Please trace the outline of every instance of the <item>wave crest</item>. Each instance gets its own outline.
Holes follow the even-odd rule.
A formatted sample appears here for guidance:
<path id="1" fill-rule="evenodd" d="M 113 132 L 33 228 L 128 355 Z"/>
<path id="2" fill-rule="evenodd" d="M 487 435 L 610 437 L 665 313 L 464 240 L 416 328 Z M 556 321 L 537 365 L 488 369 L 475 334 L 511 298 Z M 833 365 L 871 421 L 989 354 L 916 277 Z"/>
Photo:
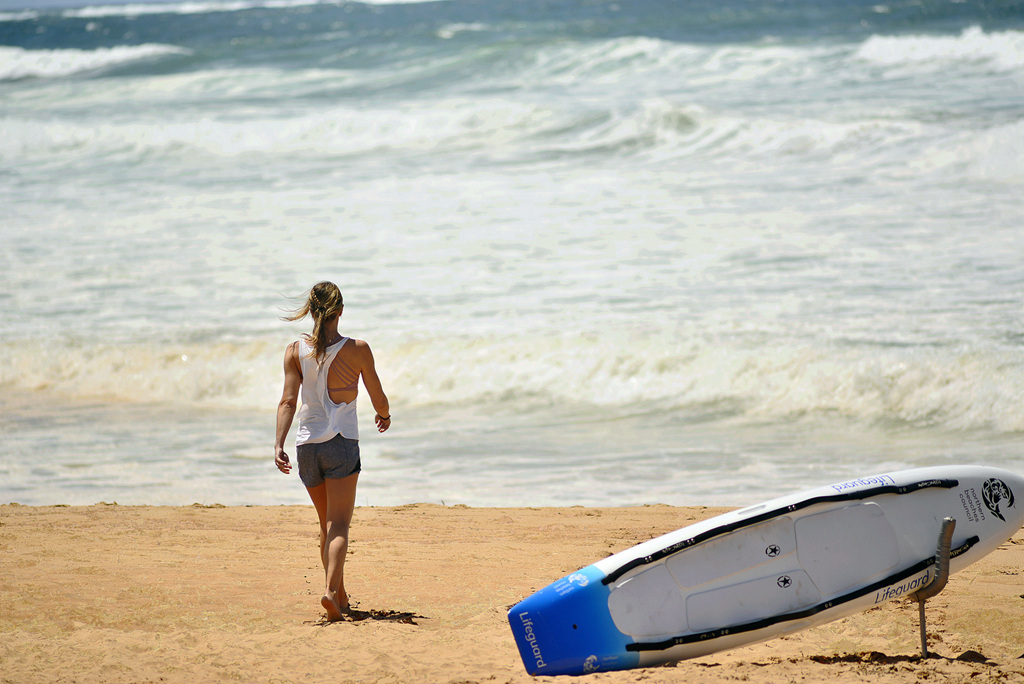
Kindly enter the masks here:
<path id="1" fill-rule="evenodd" d="M 710 415 L 756 422 L 838 416 L 860 425 L 899 424 L 955 430 L 985 429 L 1008 433 L 1024 431 L 1024 410 L 1017 399 L 1024 390 L 1024 361 L 1019 354 L 928 350 L 833 349 L 786 346 L 748 348 L 720 342 L 691 341 L 680 345 L 594 338 L 567 338 L 541 341 L 536 349 L 525 348 L 522 339 L 510 344 L 472 343 L 428 350 L 405 349 L 395 354 L 403 360 L 398 380 L 405 401 L 427 405 L 436 402 L 496 404 L 507 402 L 590 406 L 613 413 L 629 408 L 697 417 Z"/>
<path id="2" fill-rule="evenodd" d="M 860 60 L 886 67 L 927 67 L 933 69 L 944 69 L 955 63 L 970 64 L 983 64 L 996 71 L 1011 71 L 1024 68 L 1024 32 L 1010 31 L 986 33 L 979 27 L 969 27 L 957 36 L 873 36 L 859 47 L 855 56 Z"/>
<path id="3" fill-rule="evenodd" d="M 1024 358 L 1013 352 L 968 352 L 949 349 L 871 349 L 743 345 L 699 340 L 673 342 L 574 335 L 564 337 L 424 340 L 395 346 L 374 345 L 381 376 L 393 404 L 416 409 L 471 407 L 481 411 L 506 412 L 511 404 L 524 412 L 554 406 L 610 416 L 639 411 L 674 416 L 689 422 L 725 418 L 755 423 L 837 417 L 865 426 L 903 425 L 951 430 L 989 430 L 1006 434 L 1024 431 Z M 78 398 L 96 398 L 124 402 L 259 409 L 273 406 L 280 393 L 280 359 L 284 348 L 265 341 L 245 344 L 115 345 L 65 349 L 41 362 L 32 345 L 6 345 L 0 364 L 0 387 L 17 391 L 50 391 Z"/>
<path id="4" fill-rule="evenodd" d="M 0 82 L 33 78 L 59 78 L 87 72 L 91 72 L 131 63 L 155 59 L 171 55 L 186 55 L 192 53 L 187 49 L 171 45 L 155 44 L 146 44 L 135 46 L 121 46 L 91 50 L 69 49 L 43 50 L 30 50 L 14 47 L 0 47 Z"/>

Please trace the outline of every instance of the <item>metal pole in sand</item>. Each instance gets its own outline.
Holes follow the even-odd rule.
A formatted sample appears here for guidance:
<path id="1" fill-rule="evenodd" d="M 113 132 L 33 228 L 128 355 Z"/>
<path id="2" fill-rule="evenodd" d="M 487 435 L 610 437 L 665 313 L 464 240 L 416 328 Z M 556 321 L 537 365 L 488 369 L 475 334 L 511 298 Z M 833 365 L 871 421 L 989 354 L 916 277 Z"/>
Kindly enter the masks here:
<path id="1" fill-rule="evenodd" d="M 943 519 L 938 539 L 937 553 L 935 559 L 935 577 L 930 583 L 911 596 L 918 601 L 922 660 L 928 658 L 926 630 L 925 601 L 942 591 L 946 585 L 949 574 L 950 550 L 952 537 L 956 523 L 953 518 L 947 517 Z"/>

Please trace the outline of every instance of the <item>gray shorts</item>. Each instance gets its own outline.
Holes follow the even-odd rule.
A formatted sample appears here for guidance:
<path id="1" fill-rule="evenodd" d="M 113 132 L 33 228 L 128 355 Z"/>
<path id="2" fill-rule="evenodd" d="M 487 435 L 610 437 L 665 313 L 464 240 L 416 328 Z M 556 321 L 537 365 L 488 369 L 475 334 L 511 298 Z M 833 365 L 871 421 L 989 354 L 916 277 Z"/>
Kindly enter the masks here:
<path id="1" fill-rule="evenodd" d="M 325 479 L 341 479 L 360 472 L 361 468 L 359 445 L 358 440 L 348 439 L 339 434 L 329 441 L 321 443 L 297 445 L 296 450 L 300 479 L 307 488 L 316 487 L 324 483 Z"/>

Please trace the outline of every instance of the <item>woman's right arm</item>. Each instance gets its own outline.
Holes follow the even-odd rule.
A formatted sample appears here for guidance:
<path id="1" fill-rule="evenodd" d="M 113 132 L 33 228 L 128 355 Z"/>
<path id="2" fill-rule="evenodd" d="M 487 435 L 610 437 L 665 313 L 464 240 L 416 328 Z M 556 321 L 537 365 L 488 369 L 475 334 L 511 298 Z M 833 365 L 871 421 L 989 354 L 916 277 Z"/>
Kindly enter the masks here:
<path id="1" fill-rule="evenodd" d="M 278 406 L 277 415 L 275 445 L 275 463 L 279 470 L 286 474 L 290 472 L 291 468 L 290 460 L 284 449 L 285 442 L 293 420 L 296 410 L 302 378 L 298 355 L 298 343 L 294 342 L 286 348 L 284 359 L 284 385 L 281 399 Z"/>

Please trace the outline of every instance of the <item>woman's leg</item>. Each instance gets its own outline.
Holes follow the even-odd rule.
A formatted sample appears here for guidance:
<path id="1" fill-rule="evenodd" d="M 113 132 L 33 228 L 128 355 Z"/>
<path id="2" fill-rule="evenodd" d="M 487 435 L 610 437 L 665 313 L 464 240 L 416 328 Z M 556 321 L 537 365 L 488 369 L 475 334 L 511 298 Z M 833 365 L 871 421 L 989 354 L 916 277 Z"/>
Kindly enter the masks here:
<path id="1" fill-rule="evenodd" d="M 327 491 L 326 482 L 316 487 L 311 488 L 307 486 L 307 490 L 316 510 L 319 519 L 320 533 L 319 545 L 321 562 L 325 572 L 328 565 L 326 555 L 326 527 L 327 505 Z"/>
<path id="2" fill-rule="evenodd" d="M 341 620 L 344 612 L 349 611 L 349 601 L 344 586 L 343 572 L 348 546 L 350 525 L 354 510 L 358 473 L 339 479 L 326 479 L 325 484 L 313 489 L 324 489 L 323 493 L 310 490 L 310 495 L 314 502 L 321 520 L 321 542 L 322 558 L 325 570 L 325 590 L 321 603 L 327 611 L 329 620 Z M 321 504 L 325 512 L 320 514 Z M 319 506 L 317 499 L 322 499 Z"/>

